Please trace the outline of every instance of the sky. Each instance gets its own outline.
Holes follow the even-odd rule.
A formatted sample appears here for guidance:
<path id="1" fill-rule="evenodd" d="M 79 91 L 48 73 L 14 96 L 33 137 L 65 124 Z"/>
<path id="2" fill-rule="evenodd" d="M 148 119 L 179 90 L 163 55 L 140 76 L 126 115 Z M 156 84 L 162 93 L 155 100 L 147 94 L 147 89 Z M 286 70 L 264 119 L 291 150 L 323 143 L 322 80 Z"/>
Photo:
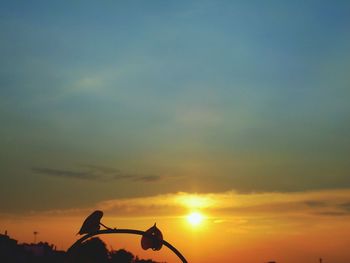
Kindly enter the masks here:
<path id="1" fill-rule="evenodd" d="M 72 243 L 83 219 L 95 209 L 103 209 L 107 223 L 145 230 L 157 221 L 165 236 L 183 251 L 190 263 L 238 260 L 245 262 L 261 262 L 275 259 L 282 262 L 311 262 L 323 256 L 333 262 L 350 262 L 350 256 L 344 244 L 350 241 L 343 232 L 350 228 L 350 163 L 350 74 L 350 3 L 346 1 L 151 1 L 1 1 L 0 18 L 0 212 L 0 232 L 6 230 L 21 241 L 31 242 L 33 229 L 38 230 L 42 239 L 50 241 L 65 249 Z M 186 220 L 186 214 L 197 210 L 205 217 L 201 226 L 192 227 Z M 138 240 L 125 238 L 125 246 L 142 255 Z M 166 251 L 159 259 L 177 262 Z M 223 244 L 209 255 L 202 255 L 218 243 Z M 182 242 L 186 238 L 191 241 L 188 247 Z M 149 257 L 159 257 L 151 253 Z"/>

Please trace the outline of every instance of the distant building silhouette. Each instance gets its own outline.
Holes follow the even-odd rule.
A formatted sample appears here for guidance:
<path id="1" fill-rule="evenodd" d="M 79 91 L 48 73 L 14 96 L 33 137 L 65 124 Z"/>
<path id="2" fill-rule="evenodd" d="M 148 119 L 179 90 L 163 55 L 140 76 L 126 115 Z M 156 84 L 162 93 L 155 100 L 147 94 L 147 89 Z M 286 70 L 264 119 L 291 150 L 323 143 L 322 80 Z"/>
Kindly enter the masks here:
<path id="1" fill-rule="evenodd" d="M 20 262 L 18 256 L 18 248 L 17 241 L 13 239 L 12 239 L 7 235 L 7 231 L 6 230 L 5 235 L 1 234 L 0 235 L 0 262 Z M 12 261 L 12 260 L 16 260 L 17 261 Z"/>
<path id="2" fill-rule="evenodd" d="M 37 244 L 31 243 L 33 244 L 18 244 L 17 240 L 11 239 L 6 232 L 5 236 L 0 234 L 0 262 L 5 263 L 47 263 L 45 262 L 59 263 L 64 262 L 65 252 L 63 251 L 56 251 L 53 245 L 51 245 L 46 242 L 41 242 Z"/>

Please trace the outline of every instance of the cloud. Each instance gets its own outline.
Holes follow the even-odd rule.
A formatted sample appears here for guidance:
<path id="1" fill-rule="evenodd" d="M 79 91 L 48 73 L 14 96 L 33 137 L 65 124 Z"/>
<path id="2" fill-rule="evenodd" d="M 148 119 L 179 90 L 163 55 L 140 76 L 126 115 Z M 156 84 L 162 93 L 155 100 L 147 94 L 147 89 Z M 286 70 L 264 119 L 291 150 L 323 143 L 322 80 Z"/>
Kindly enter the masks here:
<path id="1" fill-rule="evenodd" d="M 120 170 L 114 168 L 92 165 L 84 165 L 78 170 L 57 169 L 42 167 L 37 167 L 31 168 L 32 172 L 42 174 L 47 176 L 74 179 L 89 180 L 102 181 L 125 180 L 147 182 L 154 182 L 158 181 L 162 179 L 162 177 L 158 175 L 150 175 L 126 173 Z"/>
<path id="2" fill-rule="evenodd" d="M 214 222 L 228 223 L 245 221 L 254 222 L 261 224 L 272 221 L 275 222 L 293 221 L 302 224 L 303 221 L 316 222 L 322 219 L 350 217 L 350 189 L 344 189 L 340 190 L 330 190 L 284 193 L 257 193 L 243 194 L 232 191 L 217 193 L 197 194 L 182 192 L 132 198 L 121 198 L 102 201 L 88 207 L 82 208 L 73 208 L 65 210 L 51 210 L 42 213 L 58 216 L 68 216 L 85 215 L 96 209 L 104 211 L 106 217 L 129 218 L 167 217 L 172 218 L 178 218 L 184 216 L 192 211 L 200 211 L 205 214 Z M 140 178 L 138 180 L 148 180 L 153 181 L 152 177 Z M 130 180 L 135 180 L 134 176 Z"/>
<path id="3" fill-rule="evenodd" d="M 350 202 L 347 202 L 340 204 L 339 207 L 340 208 L 344 210 L 349 213 L 350 213 Z"/>
<path id="4" fill-rule="evenodd" d="M 196 194 L 185 193 L 183 192 L 138 198 L 117 199 L 104 201 L 97 204 L 95 208 L 100 209 L 111 215 L 126 216 L 149 216 L 156 215 L 171 216 L 180 215 L 194 210 L 198 210 L 213 216 L 218 215 L 222 217 L 242 216 L 255 217 L 291 217 L 295 216 L 299 217 L 326 216 L 350 216 L 350 209 L 347 210 L 350 203 L 350 188 L 343 190 L 317 191 L 304 192 L 282 193 L 263 193 L 243 194 L 232 191 L 220 193 Z"/>
<path id="5" fill-rule="evenodd" d="M 317 215 L 328 216 L 337 216 L 335 217 L 342 216 L 349 216 L 350 214 L 350 213 L 341 212 L 335 211 L 326 211 L 322 212 L 318 212 Z"/>
<path id="6" fill-rule="evenodd" d="M 58 177 L 71 178 L 81 179 L 90 180 L 97 180 L 98 178 L 95 174 L 87 172 L 79 171 L 73 171 L 56 169 L 46 168 L 36 167 L 31 169 L 33 170 L 31 171 L 38 173 L 50 176 Z"/>
<path id="7" fill-rule="evenodd" d="M 148 176 L 143 176 L 135 178 L 135 182 L 136 181 L 151 182 L 158 181 L 162 178 L 161 177 L 157 175 L 150 175 Z"/>
<path id="8" fill-rule="evenodd" d="M 327 204 L 323 201 L 322 201 L 309 200 L 304 202 L 305 204 L 306 205 L 312 207 L 321 207 L 326 205 Z"/>

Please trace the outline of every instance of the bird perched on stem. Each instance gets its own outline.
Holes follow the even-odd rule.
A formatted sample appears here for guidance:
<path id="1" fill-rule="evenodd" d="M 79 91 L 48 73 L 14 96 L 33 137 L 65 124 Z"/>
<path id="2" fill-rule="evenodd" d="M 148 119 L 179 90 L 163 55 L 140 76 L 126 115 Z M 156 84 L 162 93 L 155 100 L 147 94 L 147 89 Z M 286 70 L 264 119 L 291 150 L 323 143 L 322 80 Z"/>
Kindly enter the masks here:
<path id="1" fill-rule="evenodd" d="M 106 228 L 107 229 L 111 229 L 100 222 L 100 221 L 103 216 L 103 212 L 99 210 L 96 210 L 86 218 L 82 225 L 80 230 L 77 234 L 83 235 L 84 234 L 90 234 L 96 232 L 100 229 L 100 225 Z"/>

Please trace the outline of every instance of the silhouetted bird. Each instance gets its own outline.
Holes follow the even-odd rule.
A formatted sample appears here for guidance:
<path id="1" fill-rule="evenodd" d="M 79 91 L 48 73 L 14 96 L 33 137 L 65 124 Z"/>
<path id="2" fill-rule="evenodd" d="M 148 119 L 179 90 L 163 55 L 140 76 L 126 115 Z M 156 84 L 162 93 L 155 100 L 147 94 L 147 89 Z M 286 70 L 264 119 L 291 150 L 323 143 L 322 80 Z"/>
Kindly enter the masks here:
<path id="1" fill-rule="evenodd" d="M 100 221 L 103 216 L 103 212 L 99 210 L 96 210 L 90 215 L 86 218 L 78 234 L 82 235 L 83 234 L 88 234 L 96 232 L 100 229 L 100 225 L 104 226 L 107 229 L 111 229 L 100 222 Z"/>

